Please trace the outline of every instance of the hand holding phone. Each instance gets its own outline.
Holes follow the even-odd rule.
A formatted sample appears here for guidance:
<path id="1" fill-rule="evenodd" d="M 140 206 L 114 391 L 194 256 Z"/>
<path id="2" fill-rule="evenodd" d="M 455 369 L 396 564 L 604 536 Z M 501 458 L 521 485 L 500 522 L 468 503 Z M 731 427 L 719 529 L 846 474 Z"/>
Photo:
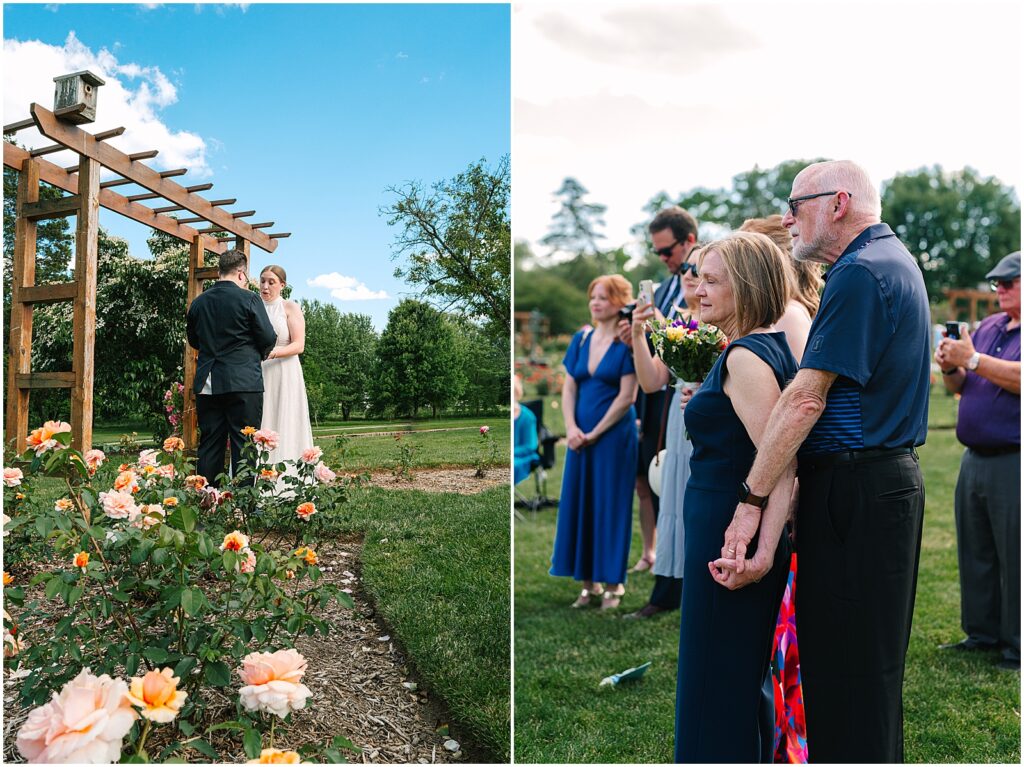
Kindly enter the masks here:
<path id="1" fill-rule="evenodd" d="M 648 279 L 649 280 L 641 280 L 639 284 L 638 297 L 638 305 L 642 306 L 648 304 L 653 303 L 654 290 L 653 285 L 653 281 Z"/>
<path id="2" fill-rule="evenodd" d="M 945 322 L 946 333 L 946 337 L 953 340 L 960 340 L 961 336 L 960 331 L 960 322 Z"/>

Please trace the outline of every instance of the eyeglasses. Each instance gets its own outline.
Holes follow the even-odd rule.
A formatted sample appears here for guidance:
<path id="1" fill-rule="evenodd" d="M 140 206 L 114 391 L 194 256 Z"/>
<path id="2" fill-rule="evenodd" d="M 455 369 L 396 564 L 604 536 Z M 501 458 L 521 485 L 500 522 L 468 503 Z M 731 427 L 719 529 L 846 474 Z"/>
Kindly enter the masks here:
<path id="1" fill-rule="evenodd" d="M 692 272 L 692 276 L 696 279 L 700 276 L 697 268 L 697 264 L 692 262 L 684 262 L 681 266 L 679 272 L 681 275 L 685 275 L 688 271 Z"/>
<path id="2" fill-rule="evenodd" d="M 1010 279 L 994 280 L 990 281 L 991 290 L 995 292 L 999 287 L 1005 290 L 1009 290 L 1013 288 L 1020 278 Z"/>
<path id="3" fill-rule="evenodd" d="M 824 192 L 820 193 L 805 195 L 793 198 L 787 198 L 788 209 L 794 218 L 797 214 L 797 208 L 801 202 L 820 197 L 835 195 L 839 193 L 838 189 L 837 191 Z M 852 193 L 847 195 L 852 198 Z"/>
<path id="4" fill-rule="evenodd" d="M 676 240 L 670 245 L 659 249 L 655 249 L 654 252 L 659 256 L 666 258 L 671 258 L 672 252 L 676 246 L 680 244 L 678 240 Z"/>

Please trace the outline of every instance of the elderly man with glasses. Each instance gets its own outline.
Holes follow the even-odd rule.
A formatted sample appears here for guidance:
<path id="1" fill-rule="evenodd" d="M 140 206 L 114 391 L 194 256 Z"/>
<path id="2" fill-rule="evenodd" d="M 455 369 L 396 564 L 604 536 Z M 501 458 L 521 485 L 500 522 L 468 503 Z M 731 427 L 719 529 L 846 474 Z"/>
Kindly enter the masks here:
<path id="1" fill-rule="evenodd" d="M 849 160 L 811 164 L 796 176 L 784 223 L 792 235 L 794 258 L 830 264 L 818 314 L 813 321 L 799 371 L 780 397 L 764 428 L 751 471 L 738 488 L 739 502 L 721 554 L 734 570 L 743 571 L 766 501 L 787 466 L 797 460 L 799 485 L 797 540 L 800 572 L 796 608 L 807 731 L 808 759 L 812 762 L 902 762 L 902 686 L 914 604 L 924 504 L 924 488 L 915 447 L 925 441 L 930 375 L 930 316 L 925 284 L 917 262 L 886 224 L 882 223 L 879 193 L 864 170 Z"/>
<path id="2" fill-rule="evenodd" d="M 1005 256 L 987 276 L 992 282 L 1002 311 L 984 319 L 972 335 L 964 330 L 960 339 L 944 338 L 935 353 L 947 391 L 961 394 L 957 423 L 957 438 L 965 446 L 955 496 L 955 512 L 961 592 L 961 626 L 967 638 L 941 647 L 960 651 L 1003 650 L 997 668 L 1020 672 L 1020 475 L 1020 397 L 1021 375 L 1020 318 L 1020 251 Z"/>

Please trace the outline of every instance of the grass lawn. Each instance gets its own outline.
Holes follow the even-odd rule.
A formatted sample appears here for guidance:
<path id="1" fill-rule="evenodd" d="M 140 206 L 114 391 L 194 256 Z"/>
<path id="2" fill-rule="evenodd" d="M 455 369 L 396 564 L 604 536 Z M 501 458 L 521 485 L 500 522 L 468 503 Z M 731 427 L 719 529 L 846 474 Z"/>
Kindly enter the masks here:
<path id="1" fill-rule="evenodd" d="M 515 758 L 517 762 L 582 763 L 671 762 L 673 751 L 675 688 L 679 613 L 639 622 L 621 620 L 622 615 L 643 606 L 653 583 L 652 575 L 630 575 L 622 607 L 613 614 L 568 609 L 577 592 L 572 580 L 547 576 L 554 533 L 555 511 L 545 510 L 515 523 Z M 1020 675 L 994 670 L 995 657 L 954 657 L 937 649 L 938 644 L 960 639 L 959 594 L 952 498 L 962 449 L 954 437 L 955 401 L 933 389 L 928 440 L 920 451 L 927 496 L 918 591 L 904 690 L 906 762 L 1020 762 Z M 644 680 L 627 686 L 598 688 L 601 678 L 647 661 L 653 663 Z M 556 470 L 549 475 L 549 492 L 557 496 L 564 453 L 561 446 Z M 641 549 L 636 514 L 630 564 Z M 546 409 L 548 426 L 561 431 L 557 409 Z"/>

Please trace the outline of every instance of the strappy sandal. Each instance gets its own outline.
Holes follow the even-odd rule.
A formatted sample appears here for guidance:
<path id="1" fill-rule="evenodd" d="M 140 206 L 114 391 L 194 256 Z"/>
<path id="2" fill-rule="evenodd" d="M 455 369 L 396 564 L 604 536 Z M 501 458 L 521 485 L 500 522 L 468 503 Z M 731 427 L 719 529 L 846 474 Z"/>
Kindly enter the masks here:
<path id="1" fill-rule="evenodd" d="M 592 589 L 582 589 L 580 594 L 571 606 L 573 609 L 577 609 L 589 606 L 591 602 L 591 597 L 602 597 L 605 593 L 605 589 L 596 590 Z"/>
<path id="2" fill-rule="evenodd" d="M 604 590 L 602 599 L 601 610 L 607 610 L 618 608 L 621 600 L 625 593 L 624 585 L 619 592 L 613 592 L 608 589 Z"/>
<path id="3" fill-rule="evenodd" d="M 647 571 L 652 568 L 654 564 L 654 560 L 644 555 L 637 561 L 630 571 L 634 573 Z"/>

